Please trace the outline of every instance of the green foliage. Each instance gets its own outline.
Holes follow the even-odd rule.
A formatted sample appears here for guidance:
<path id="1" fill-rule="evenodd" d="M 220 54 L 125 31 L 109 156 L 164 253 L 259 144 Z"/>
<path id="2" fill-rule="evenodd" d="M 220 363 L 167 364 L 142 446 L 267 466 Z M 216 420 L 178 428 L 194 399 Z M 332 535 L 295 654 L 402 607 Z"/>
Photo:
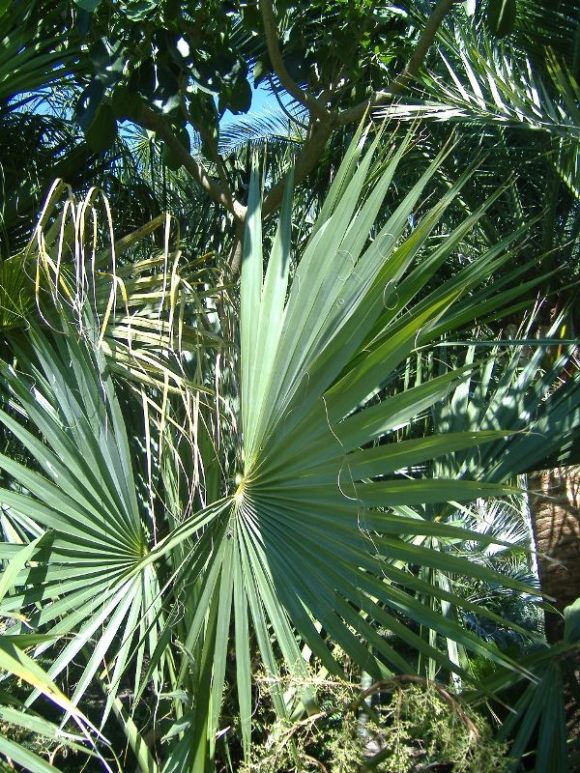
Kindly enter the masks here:
<path id="1" fill-rule="evenodd" d="M 545 290 L 534 257 L 544 250 L 574 265 L 577 126 L 572 24 L 555 24 L 544 4 L 488 0 L 467 20 L 457 3 L 438 32 L 439 57 L 422 58 L 421 102 L 388 107 L 397 118 L 454 119 L 460 133 L 453 148 L 437 123 L 412 139 L 389 125 L 370 148 L 359 132 L 339 168 L 336 154 L 351 141 L 347 126 L 326 152 L 312 147 L 321 126 L 331 129 L 346 110 L 392 82 L 409 63 L 434 2 L 378 8 L 367 2 L 276 3 L 273 30 L 285 68 L 278 66 L 256 5 L 83 1 L 33 17 L 45 4 L 24 3 L 22 30 L 14 3 L 0 17 L 8 41 L 0 69 L 0 111 L 7 196 L 3 210 L 6 231 L 0 275 L 2 340 L 2 556 L 22 563 L 1 606 L 14 641 L 29 623 L 42 635 L 32 662 L 52 662 L 47 680 L 69 695 L 68 711 L 88 705 L 114 741 L 112 753 L 96 732 L 93 739 L 113 767 L 205 773 L 216 763 L 276 770 L 314 764 L 309 756 L 336 770 L 353 770 L 374 742 L 376 769 L 407 771 L 416 761 L 503 770 L 507 743 L 514 763 L 535 744 L 538 771 L 555 761 L 565 771 L 567 747 L 561 686 L 568 682 L 577 625 L 569 610 L 566 642 L 549 650 L 532 651 L 514 594 L 530 592 L 519 548 L 493 504 L 485 511 L 493 526 L 481 527 L 482 499 L 508 493 L 514 472 L 573 455 L 578 428 L 578 389 L 572 346 L 552 357 L 519 349 L 457 349 L 452 336 L 475 338 L 474 327 L 525 307 L 527 293 Z M 307 125 L 254 120 L 220 133 L 220 114 L 245 111 L 251 103 L 250 68 L 280 97 L 286 70 Z M 292 196 L 288 180 L 279 226 L 262 227 L 261 188 L 280 180 L 301 145 L 317 170 L 313 186 Z M 86 143 L 56 116 L 24 115 L 25 90 L 75 76 L 71 96 Z M 55 188 L 31 245 L 22 252 L 39 191 L 54 172 L 90 183 L 97 168 L 114 204 L 98 206 L 96 190 L 78 202 Z M 490 741 L 490 728 L 464 704 L 473 681 L 509 705 L 499 745 Z M 240 291 L 223 268 L 237 236 L 229 221 L 234 197 L 246 229 Z M 352 683 L 367 674 L 387 683 L 390 700 L 360 707 Z M 20 181 L 13 136 L 27 148 L 41 147 L 34 174 Z M 437 678 L 439 687 L 399 689 L 401 673 Z M 414 367 L 420 359 L 440 360 L 442 335 L 450 352 L 445 369 Z M 470 178 L 475 145 L 493 152 L 480 173 Z M 255 706 L 266 683 L 273 712 L 256 720 Z M 218 209 L 191 193 L 196 178 L 205 180 Z M 522 640 L 516 651 L 499 642 L 508 627 Z M 173 222 L 158 213 L 174 207 L 184 238 L 178 243 Z M 251 145 L 261 147 L 261 166 L 250 175 Z M 520 179 L 497 190 L 508 168 Z M 140 123 L 115 139 L 120 121 Z M 126 741 L 133 757 L 112 760 Z M 558 1 L 553 18 L 564 19 L 566 4 Z M 522 255 L 534 265 L 523 282 Z M 504 42 L 485 34 L 484 12 L 492 29 Z M 546 206 L 540 225 L 528 223 Z"/>
<path id="2" fill-rule="evenodd" d="M 25 650 L 49 641 L 51 637 L 29 633 L 6 633 L 8 618 L 24 622 L 28 629 L 28 621 L 19 611 L 12 611 L 10 616 L 2 614 L 2 632 L 0 636 L 0 671 L 2 683 L 12 680 L 10 694 L 3 689 L 0 692 L 0 752 L 33 773 L 57 770 L 40 756 L 47 743 L 54 747 L 60 746 L 86 754 L 88 750 L 82 745 L 83 737 L 63 730 L 52 721 L 48 721 L 41 715 L 26 709 L 24 702 L 14 692 L 14 681 L 31 686 L 62 711 L 73 717 L 79 728 L 86 736 L 86 725 L 91 726 L 81 712 L 75 708 L 50 677 Z M 6 561 L 0 580 L 0 603 L 4 601 L 17 583 L 19 574 L 46 540 L 43 535 L 15 552 L 5 545 L 1 555 Z M 34 749 L 27 742 L 32 736 Z"/>
<path id="3" fill-rule="evenodd" d="M 15 3 L 11 2 L 0 16 L 0 28 L 3 36 L 0 57 L 0 117 L 10 99 L 50 84 L 55 81 L 66 82 L 75 68 L 74 62 L 79 53 L 69 41 L 63 41 L 55 34 L 60 14 L 53 8 L 48 10 L 42 26 L 42 35 L 37 37 L 37 18 L 33 3 Z"/>
<path id="4" fill-rule="evenodd" d="M 445 765 L 460 773 L 508 773 L 510 762 L 507 756 L 507 744 L 494 740 L 491 726 L 484 718 L 439 685 L 410 677 L 408 682 L 403 678 L 377 684 L 361 693 L 360 688 L 351 682 L 336 680 L 312 680 L 311 687 L 316 691 L 320 712 L 303 719 L 272 724 L 267 716 L 257 715 L 255 722 L 267 739 L 253 747 L 251 759 L 240 769 L 240 773 L 279 773 L 320 768 L 333 773 L 349 773 L 354 770 L 374 770 L 386 773 L 407 773 L 430 766 Z M 263 713 L 272 684 L 264 681 L 260 706 Z M 285 691 L 293 688 L 303 690 L 305 686 L 284 681 L 282 686 Z"/>
<path id="5" fill-rule="evenodd" d="M 252 683 L 256 659 L 274 681 L 282 669 L 299 682 L 309 675 L 308 650 L 331 675 L 342 676 L 338 645 L 356 668 L 381 679 L 395 672 L 412 673 L 418 656 L 469 679 L 463 663 L 437 641 L 442 638 L 518 671 L 521 667 L 450 617 L 446 604 L 473 611 L 480 609 L 442 584 L 433 585 L 414 569 L 443 570 L 523 590 L 527 587 L 458 555 L 442 554 L 438 541 L 470 540 L 484 546 L 496 538 L 414 513 L 412 507 L 502 494 L 507 488 L 473 478 L 424 480 L 414 473 L 424 461 L 505 437 L 501 429 L 446 433 L 398 442 L 396 433 L 449 394 L 467 375 L 462 367 L 403 390 L 384 387 L 415 349 L 488 309 L 498 313 L 518 295 L 519 287 L 495 296 L 493 284 L 470 296 L 509 255 L 509 241 L 481 254 L 468 273 L 428 289 L 430 279 L 486 208 L 458 227 L 433 251 L 428 239 L 466 181 L 467 174 L 408 231 L 409 216 L 442 162 L 443 154 L 431 164 L 380 228 L 372 227 L 408 144 L 391 148 L 374 168 L 381 135 L 366 149 L 360 132 L 348 151 L 297 266 L 293 271 L 290 182 L 268 262 L 264 261 L 257 174 L 252 181 L 240 287 L 239 352 L 206 371 L 209 352 L 202 345 L 176 348 L 177 364 L 195 356 L 199 385 L 177 376 L 174 402 L 168 389 L 146 394 L 166 381 L 169 362 L 149 355 L 146 375 L 125 358 L 172 345 L 170 329 L 165 340 L 147 337 L 146 314 L 161 311 L 144 290 L 158 297 L 167 273 L 147 274 L 160 260 L 114 266 L 99 277 L 84 261 L 84 212 L 90 213 L 94 195 L 70 221 L 65 217 L 38 230 L 38 265 L 48 280 L 42 308 L 54 307 L 51 337 L 33 327 L 26 337 L 27 346 L 14 347 L 19 372 L 1 365 L 9 402 L 0 420 L 29 453 L 28 464 L 0 455 L 9 482 L 0 494 L 12 530 L 23 542 L 46 530 L 47 542 L 17 578 L 17 592 L 4 602 L 6 613 L 35 601 L 30 622 L 54 638 L 51 679 L 82 662 L 70 701 L 80 705 L 92 683 L 105 690 L 101 721 L 115 715 L 143 769 L 155 770 L 157 754 L 171 768 L 199 771 L 215 759 L 226 684 L 240 718 L 240 740 L 248 756 L 252 732 Z M 147 745 L 138 713 L 129 715 L 119 696 L 128 684 L 137 706 L 148 689 L 165 705 L 164 746 Z M 132 432 L 110 372 L 119 365 L 140 388 L 144 414 Z M 307 687 L 290 700 L 277 688 L 272 697 L 279 720 L 286 723 L 299 706 L 316 712 L 316 697 Z M 110 248 L 91 242 L 93 268 L 108 265 Z M 134 337 L 124 325 L 125 306 L 137 309 Z M 224 331 L 237 322 L 235 309 L 219 318 Z M 168 315 L 177 307 L 177 287 L 170 283 Z M 218 386 L 220 400 L 211 411 L 209 382 Z M 187 291 L 180 302 L 184 309 L 195 308 L 195 296 Z M 227 369 L 232 371 L 230 396 L 224 400 Z"/>
<path id="6" fill-rule="evenodd" d="M 564 612 L 565 621 L 564 640 L 572 644 L 580 642 L 580 597 L 571 605 L 567 607 Z"/>
<path id="7" fill-rule="evenodd" d="M 82 64 L 93 72 L 92 84 L 85 93 L 92 105 L 97 105 L 110 89 L 126 88 L 150 105 L 182 122 L 200 101 L 207 103 L 209 93 L 218 98 L 220 112 L 246 113 L 250 106 L 252 93 L 247 59 L 254 60 L 253 81 L 256 85 L 265 79 L 278 79 L 266 50 L 262 17 L 255 6 L 248 4 L 237 10 L 230 3 L 214 2 L 200 5 L 146 2 L 129 2 L 120 6 L 102 2 L 91 7 L 91 24 L 86 36 L 89 47 Z M 340 70 L 352 83 L 352 94 L 345 94 L 347 103 L 354 97 L 361 100 L 370 89 L 379 87 L 386 71 L 390 72 L 404 63 L 404 53 L 410 46 L 407 32 L 412 26 L 407 13 L 393 5 L 378 12 L 367 0 L 351 3 L 324 0 L 305 9 L 295 4 L 287 4 L 282 8 L 284 29 L 281 35 L 286 66 L 297 81 L 320 89 L 330 84 Z"/>

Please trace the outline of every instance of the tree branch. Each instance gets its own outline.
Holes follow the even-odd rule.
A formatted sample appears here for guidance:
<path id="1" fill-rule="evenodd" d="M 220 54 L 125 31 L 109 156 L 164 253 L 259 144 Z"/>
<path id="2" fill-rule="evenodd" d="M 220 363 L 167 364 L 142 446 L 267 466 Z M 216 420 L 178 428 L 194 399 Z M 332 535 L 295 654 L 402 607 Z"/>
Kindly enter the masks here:
<path id="1" fill-rule="evenodd" d="M 221 283 L 225 285 L 228 281 L 237 277 L 241 267 L 243 241 L 244 235 L 244 223 L 241 221 L 237 221 L 235 225 L 235 237 L 232 246 L 229 259 L 229 275 L 226 279 L 222 277 Z"/>
<path id="2" fill-rule="evenodd" d="M 334 126 L 333 121 L 328 118 L 316 122 L 295 161 L 294 181 L 297 185 L 309 174 L 319 161 L 322 152 L 332 132 Z M 279 180 L 266 196 L 263 203 L 262 212 L 264 217 L 272 213 L 281 205 L 285 184 L 285 180 Z"/>
<path id="3" fill-rule="evenodd" d="M 271 75 L 268 75 L 268 81 L 273 93 L 280 108 L 291 122 L 295 123 L 303 129 L 309 128 L 302 122 L 290 113 L 284 104 L 281 98 L 277 88 Z"/>
<path id="4" fill-rule="evenodd" d="M 439 1 L 431 14 L 420 36 L 414 52 L 403 72 L 396 78 L 389 90 L 392 93 L 399 93 L 407 84 L 411 80 L 416 77 L 421 67 L 441 25 L 445 17 L 453 5 L 461 1 L 459 0 L 439 0 Z"/>
<path id="5" fill-rule="evenodd" d="M 261 11 L 268 54 L 273 68 L 281 84 L 288 93 L 307 108 L 311 114 L 321 119 L 328 116 L 328 111 L 321 102 L 298 86 L 290 75 L 284 63 L 279 45 L 278 31 L 271 0 L 260 0 L 259 4 Z"/>
<path id="6" fill-rule="evenodd" d="M 360 120 L 367 109 L 380 106 L 390 98 L 399 94 L 418 74 L 429 50 L 445 17 L 454 5 L 461 0 L 439 0 L 428 19 L 426 24 L 420 36 L 412 56 L 404 69 L 387 89 L 376 92 L 366 100 L 351 108 L 340 113 L 337 119 L 337 125 L 346 125 Z"/>
<path id="7" fill-rule="evenodd" d="M 164 117 L 143 105 L 141 105 L 135 120 L 145 128 L 156 132 L 172 151 L 180 162 L 199 185 L 210 197 L 214 202 L 222 205 L 239 221 L 243 221 L 247 208 L 234 198 L 230 190 L 225 187 L 222 182 L 212 179 L 204 165 L 192 156 L 175 136 Z"/>
<path id="8" fill-rule="evenodd" d="M 324 121 L 317 121 L 314 125 L 310 134 L 297 157 L 294 167 L 294 183 L 300 183 L 316 165 L 333 128 L 332 120 L 328 119 Z M 285 180 L 281 179 L 273 187 L 264 199 L 262 207 L 262 217 L 267 217 L 277 210 L 281 206 L 285 185 Z M 243 237 L 243 223 L 238 222 L 237 233 L 230 259 L 230 280 L 236 277 L 239 272 L 241 264 L 241 252 Z"/>

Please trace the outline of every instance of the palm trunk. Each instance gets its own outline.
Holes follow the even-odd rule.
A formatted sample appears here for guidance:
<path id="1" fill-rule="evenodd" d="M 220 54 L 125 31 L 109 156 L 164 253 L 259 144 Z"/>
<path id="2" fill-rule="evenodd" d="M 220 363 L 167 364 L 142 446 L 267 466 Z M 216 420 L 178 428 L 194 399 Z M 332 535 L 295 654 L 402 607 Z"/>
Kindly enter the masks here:
<path id="1" fill-rule="evenodd" d="M 580 465 L 541 471 L 530 475 L 529 482 L 533 528 L 538 560 L 539 576 L 542 592 L 553 598 L 553 604 L 560 612 L 580 596 Z M 549 643 L 561 640 L 563 632 L 563 621 L 559 615 L 547 612 L 545 619 L 546 636 Z"/>

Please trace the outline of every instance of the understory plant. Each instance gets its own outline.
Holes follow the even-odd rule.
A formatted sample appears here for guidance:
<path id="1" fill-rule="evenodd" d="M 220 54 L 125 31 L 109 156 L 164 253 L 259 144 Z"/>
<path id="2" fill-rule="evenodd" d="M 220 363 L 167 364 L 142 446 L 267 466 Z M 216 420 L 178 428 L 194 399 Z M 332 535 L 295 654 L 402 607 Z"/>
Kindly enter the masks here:
<path id="1" fill-rule="evenodd" d="M 510 762 L 507 753 L 507 744 L 494 740 L 492 727 L 483 717 L 439 684 L 414 675 L 404 675 L 384 680 L 363 691 L 358 684 L 337 679 L 314 679 L 311 686 L 318 692 L 319 710 L 316 714 L 293 721 L 273 722 L 267 712 L 272 685 L 266 678 L 261 686 L 263 700 L 261 712 L 256 718 L 256 723 L 263 723 L 265 742 L 252 748 L 251 758 L 241 770 L 245 773 L 275 773 L 299 770 L 322 770 L 334 773 L 348 773 L 355 770 L 373 770 L 385 773 L 410 773 L 439 765 L 466 773 L 477 770 L 483 773 L 508 773 Z M 291 685 L 285 682 L 284 686 L 287 690 Z"/>

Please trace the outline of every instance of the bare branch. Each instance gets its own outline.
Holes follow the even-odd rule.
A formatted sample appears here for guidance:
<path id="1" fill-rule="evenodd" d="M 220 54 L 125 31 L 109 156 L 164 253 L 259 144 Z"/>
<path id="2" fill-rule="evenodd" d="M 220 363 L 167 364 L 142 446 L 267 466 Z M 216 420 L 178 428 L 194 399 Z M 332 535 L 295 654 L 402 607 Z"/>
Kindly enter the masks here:
<path id="1" fill-rule="evenodd" d="M 244 220 L 246 207 L 234 198 L 230 190 L 224 186 L 223 182 L 213 179 L 203 164 L 192 156 L 178 139 L 174 135 L 168 123 L 163 116 L 142 105 L 136 118 L 139 124 L 148 129 L 156 132 L 167 145 L 193 178 L 214 202 L 222 205 L 238 220 Z"/>
<path id="2" fill-rule="evenodd" d="M 189 115 L 190 123 L 199 134 L 208 151 L 208 158 L 215 164 L 218 175 L 221 182 L 222 188 L 230 203 L 228 208 L 230 212 L 234 213 L 235 205 L 233 194 L 228 180 L 225 166 L 222 158 L 219 153 L 217 145 L 207 125 L 202 121 L 196 122 L 190 110 Z"/>
<path id="3" fill-rule="evenodd" d="M 271 0 L 260 0 L 259 4 L 261 11 L 267 48 L 272 66 L 282 85 L 288 93 L 307 108 L 311 114 L 321 119 L 328 116 L 328 111 L 321 102 L 298 86 L 289 74 L 284 62 L 279 45 L 278 31 Z"/>
<path id="4" fill-rule="evenodd" d="M 453 5 L 461 0 L 439 0 L 428 20 L 421 34 L 414 52 L 403 72 L 396 78 L 389 90 L 392 93 L 399 93 L 418 73 L 445 17 Z"/>
<path id="5" fill-rule="evenodd" d="M 296 124 L 301 128 L 306 130 L 307 126 L 288 111 L 282 100 L 277 88 L 271 75 L 268 75 L 268 81 L 278 104 L 281 109 L 290 121 Z"/>
<path id="6" fill-rule="evenodd" d="M 229 263 L 229 272 L 227 278 L 222 277 L 222 283 L 225 284 L 229 281 L 236 278 L 241 268 L 242 252 L 244 233 L 244 223 L 241 221 L 236 221 L 236 231 L 230 254 Z"/>
<path id="7" fill-rule="evenodd" d="M 322 152 L 332 132 L 333 122 L 329 119 L 315 122 L 310 134 L 297 157 L 295 164 L 294 178 L 295 184 L 300 183 L 309 174 L 319 161 Z M 276 210 L 281 205 L 285 184 L 284 180 L 280 180 L 273 187 L 265 198 L 262 209 L 263 216 L 267 216 Z"/>

